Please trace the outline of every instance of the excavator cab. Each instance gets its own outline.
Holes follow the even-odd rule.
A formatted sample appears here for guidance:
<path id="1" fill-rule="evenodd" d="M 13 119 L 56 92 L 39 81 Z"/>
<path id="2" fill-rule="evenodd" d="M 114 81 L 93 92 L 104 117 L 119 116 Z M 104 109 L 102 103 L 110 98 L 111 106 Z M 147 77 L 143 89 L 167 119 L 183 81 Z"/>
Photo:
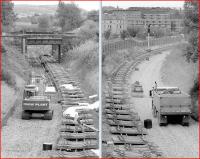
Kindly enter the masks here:
<path id="1" fill-rule="evenodd" d="M 26 85 L 24 91 L 24 99 L 27 99 L 31 97 L 39 95 L 38 94 L 38 87 L 35 85 Z"/>

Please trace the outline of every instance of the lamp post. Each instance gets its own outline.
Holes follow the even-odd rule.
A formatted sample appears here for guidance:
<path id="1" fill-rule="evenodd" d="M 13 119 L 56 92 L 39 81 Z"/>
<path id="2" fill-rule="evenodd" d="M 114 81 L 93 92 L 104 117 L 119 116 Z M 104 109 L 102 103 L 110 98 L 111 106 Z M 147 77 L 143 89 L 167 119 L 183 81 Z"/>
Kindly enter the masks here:
<path id="1" fill-rule="evenodd" d="M 150 40 L 149 42 L 150 38 L 150 28 L 151 24 L 148 24 L 148 31 L 147 29 L 148 37 L 147 36 L 148 43 L 148 47 L 147 51 L 151 51 L 149 47 L 150 47 Z"/>

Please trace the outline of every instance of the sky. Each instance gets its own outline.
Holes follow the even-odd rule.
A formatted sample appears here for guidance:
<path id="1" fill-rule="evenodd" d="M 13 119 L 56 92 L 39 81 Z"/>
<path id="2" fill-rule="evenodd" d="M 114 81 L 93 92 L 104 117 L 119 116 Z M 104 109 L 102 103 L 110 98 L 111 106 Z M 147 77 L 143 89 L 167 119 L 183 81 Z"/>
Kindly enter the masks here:
<path id="1" fill-rule="evenodd" d="M 68 3 L 73 2 L 79 6 L 79 7 L 88 11 L 94 10 L 98 10 L 100 6 L 100 2 L 96 1 L 77 1 L 79 2 L 75 1 L 65 1 L 65 3 Z M 52 1 L 14 1 L 12 2 L 16 5 L 20 4 L 33 5 L 57 5 L 58 3 L 58 1 L 54 1 L 50 0 Z"/>
<path id="2" fill-rule="evenodd" d="M 106 1 L 102 2 L 102 5 L 105 6 L 110 6 L 123 8 L 125 9 L 129 7 L 166 7 L 179 8 L 183 8 L 184 1 L 162 1 L 156 0 L 158 1 Z M 99 9 L 100 6 L 100 2 L 98 1 L 73 1 L 74 2 L 81 8 L 82 8 L 89 11 L 91 10 L 95 10 Z M 57 5 L 58 1 L 13 1 L 13 2 L 15 5 L 20 4 L 39 5 Z M 69 3 L 72 2 L 72 1 L 65 1 L 65 3 Z"/>
<path id="3" fill-rule="evenodd" d="M 125 9 L 131 7 L 164 7 L 179 8 L 183 8 L 184 1 L 162 1 L 156 0 L 158 1 L 125 1 L 127 2 L 121 1 L 106 1 L 102 2 L 102 5 L 105 6 L 111 6 L 123 8 Z"/>

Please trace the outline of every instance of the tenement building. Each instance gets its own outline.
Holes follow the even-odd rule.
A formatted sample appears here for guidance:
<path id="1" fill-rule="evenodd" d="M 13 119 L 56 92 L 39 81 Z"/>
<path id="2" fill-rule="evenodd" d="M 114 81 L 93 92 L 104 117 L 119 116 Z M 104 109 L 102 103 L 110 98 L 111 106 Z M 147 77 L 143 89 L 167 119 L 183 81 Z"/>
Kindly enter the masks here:
<path id="1" fill-rule="evenodd" d="M 116 35 L 120 34 L 121 31 L 126 30 L 127 30 L 127 28 L 141 27 L 145 27 L 151 23 L 151 27 L 159 27 L 164 29 L 169 32 L 180 32 L 183 28 L 182 24 L 183 22 L 183 18 L 180 11 L 175 10 L 165 9 L 162 10 L 161 8 L 157 9 L 137 8 L 138 9 L 132 8 L 130 8 L 125 10 L 121 9 L 118 9 L 109 11 L 105 11 L 103 15 L 103 23 L 102 27 L 104 32 L 108 30 L 110 30 L 112 35 L 113 34 L 117 34 Z"/>

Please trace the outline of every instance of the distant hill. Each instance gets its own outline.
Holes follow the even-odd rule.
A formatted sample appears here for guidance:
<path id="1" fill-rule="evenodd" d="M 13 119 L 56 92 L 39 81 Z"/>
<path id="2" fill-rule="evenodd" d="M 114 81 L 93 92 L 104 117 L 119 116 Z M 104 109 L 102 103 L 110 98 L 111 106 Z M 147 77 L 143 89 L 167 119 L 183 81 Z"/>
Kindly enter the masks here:
<path id="1" fill-rule="evenodd" d="M 34 13 L 39 14 L 50 14 L 52 15 L 56 13 L 57 5 L 26 5 L 22 4 L 24 5 L 15 5 L 14 8 L 15 13 L 19 15 L 20 16 L 30 16 L 36 14 Z"/>

